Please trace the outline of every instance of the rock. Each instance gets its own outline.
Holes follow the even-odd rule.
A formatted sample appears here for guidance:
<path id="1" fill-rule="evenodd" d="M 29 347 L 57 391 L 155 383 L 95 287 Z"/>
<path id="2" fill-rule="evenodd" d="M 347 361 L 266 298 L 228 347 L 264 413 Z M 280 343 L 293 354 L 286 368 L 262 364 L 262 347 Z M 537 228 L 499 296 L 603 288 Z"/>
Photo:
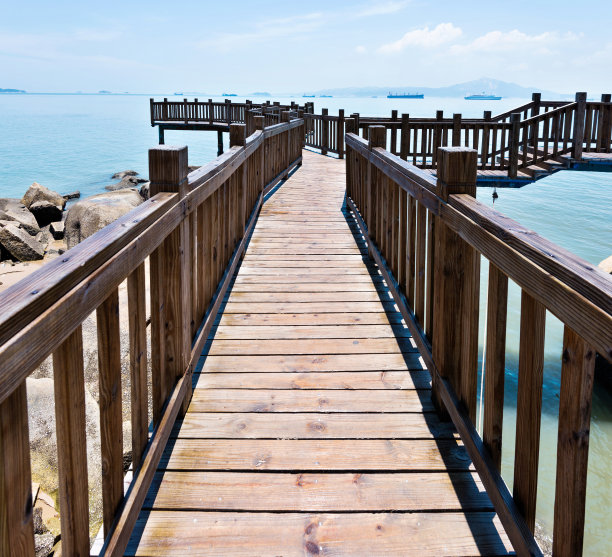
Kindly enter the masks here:
<path id="1" fill-rule="evenodd" d="M 105 189 L 109 191 L 116 191 L 121 189 L 132 188 L 136 187 L 140 184 L 146 182 L 146 180 L 141 178 L 137 178 L 132 176 L 128 176 L 123 178 L 120 182 L 106 186 Z"/>
<path id="2" fill-rule="evenodd" d="M 32 202 L 29 208 L 31 213 L 33 214 L 39 226 L 42 227 L 46 226 L 53 222 L 61 221 L 62 218 L 63 208 L 48 201 L 44 200 Z"/>
<path id="3" fill-rule="evenodd" d="M 60 240 L 64 238 L 65 228 L 65 221 L 57 221 L 59 222 L 54 222 L 50 224 L 50 232 L 55 240 Z"/>
<path id="4" fill-rule="evenodd" d="M 49 225 L 42 227 L 40 232 L 36 235 L 35 239 L 46 249 L 49 243 L 51 242 L 52 236 L 50 232 L 50 226 Z"/>
<path id="5" fill-rule="evenodd" d="M 42 534 L 35 534 L 35 557 L 47 557 L 52 551 L 55 543 L 55 539 L 54 535 L 49 532 Z"/>
<path id="6" fill-rule="evenodd" d="M 79 201 L 70 207 L 65 222 L 65 238 L 69 249 L 142 203 L 142 199 L 138 191 L 131 188 L 114 192 L 98 194 Z"/>
<path id="7" fill-rule="evenodd" d="M 66 200 L 59 194 L 35 182 L 34 182 L 26 192 L 21 201 L 27 208 L 31 209 L 31 205 L 36 202 L 45 201 L 52 205 L 59 206 L 63 210 Z"/>
<path id="8" fill-rule="evenodd" d="M 150 182 L 146 182 L 140 187 L 139 192 L 144 201 L 150 198 Z"/>
<path id="9" fill-rule="evenodd" d="M 26 232 L 32 235 L 36 235 L 40 232 L 40 228 L 34 216 L 20 200 L 11 198 L 0 198 L 0 220 L 16 221 Z"/>
<path id="10" fill-rule="evenodd" d="M 123 180 L 123 178 L 137 176 L 139 173 L 133 170 L 126 170 L 124 171 L 118 172 L 112 175 L 111 179 Z"/>
<path id="11" fill-rule="evenodd" d="M 76 199 L 80 198 L 81 194 L 80 195 L 80 191 L 75 191 L 70 193 L 69 193 L 62 196 L 65 200 Z"/>
<path id="12" fill-rule="evenodd" d="M 44 524 L 42 515 L 43 511 L 41 507 L 33 508 L 33 518 L 34 534 L 43 534 L 48 530 Z"/>
<path id="13" fill-rule="evenodd" d="M 0 244 L 9 252 L 11 256 L 20 261 L 31 261 L 43 259 L 45 249 L 43 245 L 25 231 L 12 224 L 8 224 L 0 228 Z"/>

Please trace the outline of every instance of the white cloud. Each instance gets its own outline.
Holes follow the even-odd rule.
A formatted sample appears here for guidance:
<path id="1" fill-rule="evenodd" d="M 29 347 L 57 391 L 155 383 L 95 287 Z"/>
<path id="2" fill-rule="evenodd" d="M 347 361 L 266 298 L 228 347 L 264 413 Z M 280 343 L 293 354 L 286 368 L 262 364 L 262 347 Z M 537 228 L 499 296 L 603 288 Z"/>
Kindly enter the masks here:
<path id="1" fill-rule="evenodd" d="M 398 53 L 411 46 L 428 48 L 435 47 L 454 41 L 460 37 L 463 33 L 461 28 L 455 26 L 451 23 L 442 23 L 431 29 L 428 27 L 407 32 L 403 37 L 396 41 L 382 45 L 378 50 L 382 53 L 389 54 Z"/>
<path id="2" fill-rule="evenodd" d="M 497 31 L 491 31 L 481 36 L 466 44 L 459 44 L 451 46 L 451 53 L 456 54 L 466 54 L 482 52 L 487 53 L 494 52 L 499 53 L 520 50 L 528 50 L 533 53 L 547 54 L 552 52 L 555 47 L 562 43 L 571 42 L 575 41 L 579 36 L 571 32 L 562 35 L 556 32 L 547 31 L 536 35 L 529 35 L 516 29 L 507 32 Z"/>
<path id="3" fill-rule="evenodd" d="M 391 14 L 400 11 L 410 3 L 410 0 L 402 1 L 392 1 L 388 1 L 371 3 L 366 7 L 356 13 L 354 17 L 366 17 Z"/>
<path id="4" fill-rule="evenodd" d="M 355 47 L 355 52 L 359 54 L 363 54 L 367 51 L 365 47 L 361 45 Z"/>

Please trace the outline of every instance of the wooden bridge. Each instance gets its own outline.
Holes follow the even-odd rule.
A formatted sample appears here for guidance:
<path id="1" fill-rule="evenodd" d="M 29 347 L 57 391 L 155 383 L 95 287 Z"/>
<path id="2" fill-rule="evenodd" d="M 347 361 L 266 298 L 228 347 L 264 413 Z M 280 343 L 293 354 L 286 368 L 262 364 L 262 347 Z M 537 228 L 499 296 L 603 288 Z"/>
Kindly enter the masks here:
<path id="1" fill-rule="evenodd" d="M 2 555 L 34 555 L 26 379 L 49 354 L 53 355 L 59 471 L 62 555 L 90 555 L 88 488 L 81 323 L 92 311 L 97 313 L 105 555 L 469 555 L 541 555 L 534 537 L 546 309 L 565 323 L 555 501 L 554 555 L 582 553 L 591 398 L 595 351 L 612 361 L 612 282 L 609 276 L 475 200 L 477 153 L 469 148 L 438 148 L 437 179 L 386 150 L 386 128 L 370 125 L 367 140 L 347 133 L 345 161 L 303 151 L 308 121 L 285 113 L 281 123 L 265 126 L 265 115 L 253 116 L 253 134 L 242 124 L 230 124 L 230 151 L 189 174 L 187 148 L 160 146 L 149 151 L 152 198 L 0 295 L 0 545 Z M 502 437 L 506 310 L 508 279 L 522 287 L 519 377 L 513 494 L 500 475 Z M 483 436 L 475 430 L 480 255 L 489 261 Z M 118 286 L 128 280 L 130 400 L 122 400 Z M 122 406 L 131 408 L 132 476 L 124 490 Z M 150 285 L 150 319 L 144 294 Z"/>
<path id="2" fill-rule="evenodd" d="M 386 148 L 390 152 L 436 176 L 438 148 L 449 146 L 469 147 L 477 151 L 477 184 L 482 186 L 519 187 L 561 170 L 581 170 L 612 171 L 612 103 L 610 94 L 603 94 L 600 101 L 587 101 L 587 93 L 576 93 L 575 102 L 542 100 L 540 93 L 534 93 L 531 102 L 496 116 L 486 110 L 481 118 L 464 119 L 460 113 L 445 118 L 443 111 L 437 111 L 435 118 L 414 118 L 393 109 L 390 117 L 368 117 L 355 113 L 346 118 L 344 109 L 332 117 L 324 107 L 319 114 L 314 114 L 314 103 L 283 105 L 277 102 L 261 104 L 208 101 L 156 102 L 151 98 L 151 125 L 158 125 L 160 132 L 160 143 L 164 142 L 164 129 L 214 129 L 218 131 L 219 155 L 222 151 L 222 132 L 233 122 L 247 123 L 247 132 L 252 131 L 252 120 L 255 115 L 265 115 L 267 125 L 280 122 L 282 111 L 289 111 L 292 116 L 305 118 L 306 125 L 306 145 L 326 154 L 331 153 L 343 159 L 346 149 L 344 137 L 346 132 L 356 132 L 367 140 L 370 127 L 383 125 L 386 131 Z"/>

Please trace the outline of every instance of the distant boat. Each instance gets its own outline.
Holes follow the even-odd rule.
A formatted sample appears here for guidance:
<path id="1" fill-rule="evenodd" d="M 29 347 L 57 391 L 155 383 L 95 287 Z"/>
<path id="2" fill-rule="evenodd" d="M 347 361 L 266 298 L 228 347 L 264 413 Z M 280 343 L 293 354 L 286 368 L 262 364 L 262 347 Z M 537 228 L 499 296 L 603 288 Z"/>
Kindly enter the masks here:
<path id="1" fill-rule="evenodd" d="M 331 95 L 320 95 L 320 98 L 333 98 L 333 96 Z"/>
<path id="2" fill-rule="evenodd" d="M 222 96 L 225 97 L 235 97 L 239 96 L 237 94 L 229 93 L 223 93 Z"/>
<path id="3" fill-rule="evenodd" d="M 483 94 L 477 94 L 469 95 L 464 97 L 465 100 L 500 100 L 503 98 L 500 96 L 496 96 L 496 95 L 481 93 Z"/>
<path id="4" fill-rule="evenodd" d="M 304 98 L 314 98 L 315 96 L 314 94 L 310 95 L 304 94 L 301 96 Z"/>
<path id="5" fill-rule="evenodd" d="M 182 92 L 174 92 L 174 95 L 177 96 L 182 96 L 185 94 Z"/>
<path id="6" fill-rule="evenodd" d="M 415 93 L 415 94 L 404 93 L 402 94 L 394 94 L 390 92 L 389 93 L 386 97 L 392 99 L 401 98 L 420 99 L 424 99 L 424 94 Z"/>

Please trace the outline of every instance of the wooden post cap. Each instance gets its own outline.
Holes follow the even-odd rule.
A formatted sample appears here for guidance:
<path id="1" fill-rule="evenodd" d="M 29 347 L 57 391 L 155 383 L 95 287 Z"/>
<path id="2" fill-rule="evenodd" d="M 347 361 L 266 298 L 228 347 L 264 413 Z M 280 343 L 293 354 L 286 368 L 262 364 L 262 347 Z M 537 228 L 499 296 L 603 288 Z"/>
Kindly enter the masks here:
<path id="1" fill-rule="evenodd" d="M 187 183 L 188 167 L 188 150 L 187 146 L 180 146 L 160 145 L 149 150 L 149 163 L 150 195 L 151 197 L 160 192 L 175 192 L 184 193 L 182 187 Z"/>
<path id="2" fill-rule="evenodd" d="M 345 129 L 346 133 L 351 133 L 355 134 L 356 133 L 355 126 L 355 119 L 353 118 L 346 118 L 345 121 Z"/>
<path id="3" fill-rule="evenodd" d="M 239 146 L 244 146 L 246 143 L 246 124 L 238 123 L 231 123 L 229 129 L 229 133 L 230 147 Z"/>
<path id="4" fill-rule="evenodd" d="M 437 193 L 443 200 L 448 200 L 448 195 L 454 193 L 467 193 L 475 195 L 476 191 L 477 171 L 477 151 L 473 149 L 465 147 L 438 147 L 437 174 Z"/>
<path id="5" fill-rule="evenodd" d="M 377 125 L 369 127 L 369 149 L 378 148 L 386 148 L 386 129 L 384 126 Z"/>
<path id="6" fill-rule="evenodd" d="M 601 97 L 601 101 L 606 103 L 611 102 L 611 94 L 602 94 Z"/>
<path id="7" fill-rule="evenodd" d="M 532 101 L 536 102 L 540 102 L 541 98 L 541 93 L 537 92 L 532 94 Z"/>
<path id="8" fill-rule="evenodd" d="M 587 93 L 585 92 L 577 92 L 575 96 L 576 103 L 577 102 L 586 102 L 587 97 Z"/>
<path id="9" fill-rule="evenodd" d="M 265 126 L 265 117 L 263 116 L 254 116 L 253 121 L 254 119 L 254 129 L 257 130 L 263 130 Z"/>

